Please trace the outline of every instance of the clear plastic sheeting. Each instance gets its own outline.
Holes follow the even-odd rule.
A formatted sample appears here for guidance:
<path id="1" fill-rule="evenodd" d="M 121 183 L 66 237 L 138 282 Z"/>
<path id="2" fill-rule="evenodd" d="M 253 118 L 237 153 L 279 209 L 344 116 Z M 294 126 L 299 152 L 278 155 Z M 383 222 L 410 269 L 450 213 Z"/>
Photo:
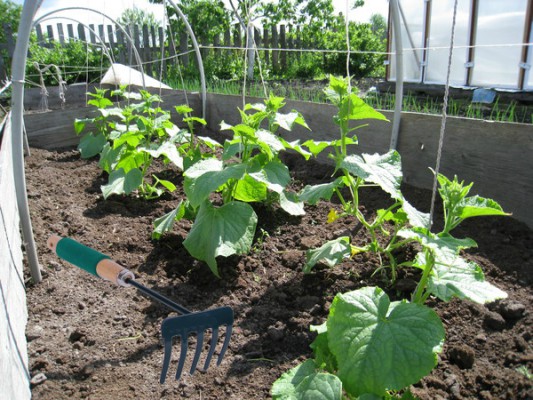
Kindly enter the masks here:
<path id="1" fill-rule="evenodd" d="M 422 49 L 424 46 L 424 1 L 418 0 L 400 0 L 401 30 L 402 43 L 404 50 L 404 81 L 411 82 L 419 82 L 421 79 L 421 61 L 423 56 Z M 394 55 L 390 61 L 390 80 L 396 80 L 396 61 Z M 391 34 L 392 52 L 396 52 L 394 44 L 395 43 L 394 36 Z"/>
<path id="2" fill-rule="evenodd" d="M 471 84 L 475 86 L 491 86 L 496 83 L 499 87 L 510 88 L 518 88 L 519 73 L 522 51 L 522 46 L 505 46 L 499 47 L 494 45 L 502 45 L 517 44 L 523 41 L 527 0 L 515 0 L 506 2 L 484 1 L 479 2 L 476 38 L 476 46 L 484 46 L 475 48 L 474 65 Z"/>
<path id="3" fill-rule="evenodd" d="M 427 50 L 427 64 L 425 78 L 425 82 L 430 83 L 444 83 L 446 79 L 449 56 L 449 47 L 451 38 L 454 4 L 454 0 L 440 0 L 432 2 L 431 11 L 429 37 L 429 46 L 432 48 Z M 453 51 L 450 78 L 450 84 L 453 86 L 460 86 L 465 84 L 466 76 L 465 64 L 468 59 L 468 52 L 470 17 L 470 0 L 459 0 L 457 11 L 455 31 L 455 46 L 459 47 Z"/>
<path id="4" fill-rule="evenodd" d="M 526 16 L 533 8 L 529 0 L 500 1 L 496 0 L 458 0 L 454 47 L 450 76 L 450 84 L 454 86 L 467 86 L 512 89 L 533 89 L 533 73 L 531 69 L 533 61 L 533 46 L 528 45 L 533 37 L 531 22 L 526 20 Z M 455 0 L 399 0 L 401 18 L 404 65 L 404 80 L 408 82 L 417 82 L 435 84 L 444 84 L 446 79 Z M 395 81 L 395 55 L 394 40 L 391 40 L 391 54 L 388 79 Z"/>

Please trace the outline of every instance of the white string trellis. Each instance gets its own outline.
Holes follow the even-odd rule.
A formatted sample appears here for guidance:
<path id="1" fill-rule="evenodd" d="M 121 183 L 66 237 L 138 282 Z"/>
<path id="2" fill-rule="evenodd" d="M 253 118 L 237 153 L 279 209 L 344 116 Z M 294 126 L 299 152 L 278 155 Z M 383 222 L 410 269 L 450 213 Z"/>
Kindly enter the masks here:
<path id="1" fill-rule="evenodd" d="M 454 45 L 456 21 L 458 4 L 458 0 L 454 0 L 454 6 L 449 51 L 445 89 L 442 108 L 442 115 L 438 146 L 435 170 L 434 171 L 434 176 L 430 209 L 430 216 L 428 224 L 429 224 L 428 229 L 431 230 L 433 220 L 438 179 L 437 178 L 440 168 L 445 132 L 447 116 L 447 109 L 449 94 L 450 80 L 452 60 Z"/>

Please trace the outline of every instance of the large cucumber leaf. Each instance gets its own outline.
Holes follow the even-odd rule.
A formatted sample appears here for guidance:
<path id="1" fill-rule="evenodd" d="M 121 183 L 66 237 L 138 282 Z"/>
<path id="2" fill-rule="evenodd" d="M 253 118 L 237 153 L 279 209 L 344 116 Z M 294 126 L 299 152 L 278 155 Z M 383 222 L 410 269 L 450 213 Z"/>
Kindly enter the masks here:
<path id="1" fill-rule="evenodd" d="M 371 393 L 384 396 L 387 390 L 399 390 L 417 382 L 434 368 L 437 362 L 437 353 L 441 351 L 445 335 L 444 327 L 437 314 L 429 307 L 404 301 L 391 303 L 387 295 L 380 288 L 366 287 L 361 289 L 343 294 L 338 294 L 333 301 L 327 323 L 328 341 L 331 352 L 335 355 L 338 365 L 337 374 L 343 383 L 344 389 L 353 396 Z"/>
<path id="2" fill-rule="evenodd" d="M 121 168 L 114 171 L 109 175 L 109 179 L 108 184 L 101 186 L 101 190 L 103 194 L 104 199 L 106 199 L 112 194 L 129 194 L 141 186 L 143 179 L 142 173 L 137 167 L 125 173 L 123 169 Z"/>
<path id="3" fill-rule="evenodd" d="M 307 262 L 303 269 L 303 273 L 309 273 L 316 264 L 321 261 L 325 263 L 330 267 L 332 267 L 340 263 L 343 259 L 348 258 L 351 254 L 350 240 L 348 236 L 344 236 L 327 242 L 317 249 L 308 250 L 306 254 Z"/>
<path id="4" fill-rule="evenodd" d="M 192 256 L 207 263 L 214 274 L 219 277 L 216 259 L 217 255 L 226 257 L 235 254 L 245 254 L 250 250 L 253 240 L 257 223 L 257 215 L 249 204 L 241 202 L 231 202 L 219 207 L 215 207 L 205 200 L 200 207 L 192 228 L 183 244 Z"/>
<path id="5" fill-rule="evenodd" d="M 483 304 L 507 297 L 507 293 L 498 288 L 485 280 L 484 274 L 480 266 L 473 262 L 467 261 L 455 253 L 446 249 L 438 249 L 434 251 L 435 259 L 435 264 L 428 282 L 428 290 L 434 295 L 444 301 L 449 301 L 453 297 L 457 297 L 461 299 L 467 299 L 477 303 Z M 424 265 L 425 261 L 423 253 L 419 253 L 416 259 L 416 263 L 420 265 Z"/>
<path id="6" fill-rule="evenodd" d="M 334 375 L 316 371 L 314 360 L 307 360 L 283 374 L 272 386 L 271 393 L 273 400 L 342 400 L 342 382 Z"/>
<path id="7" fill-rule="evenodd" d="M 399 200 L 404 200 L 400 190 L 401 181 L 403 176 L 402 171 L 400 154 L 396 150 L 392 150 L 382 155 L 377 154 L 349 155 L 341 162 L 341 168 L 345 169 L 354 175 L 360 177 L 366 181 L 377 184 L 386 192 L 390 194 L 392 198 Z"/>
<path id="8" fill-rule="evenodd" d="M 246 171 L 246 165 L 242 164 L 237 164 L 224 166 L 223 162 L 215 158 L 209 158 L 198 162 L 187 169 L 184 174 L 185 178 L 184 187 L 185 192 L 190 203 L 195 208 L 199 206 L 208 198 L 211 193 L 215 191 L 221 186 L 231 179 L 241 179 L 244 175 Z"/>

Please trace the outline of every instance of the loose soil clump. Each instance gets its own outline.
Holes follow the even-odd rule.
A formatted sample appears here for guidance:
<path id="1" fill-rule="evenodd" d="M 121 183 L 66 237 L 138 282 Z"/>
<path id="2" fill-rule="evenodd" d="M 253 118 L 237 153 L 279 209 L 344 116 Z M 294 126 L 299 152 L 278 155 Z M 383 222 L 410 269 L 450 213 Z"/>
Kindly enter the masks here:
<path id="1" fill-rule="evenodd" d="M 204 264 L 193 259 L 181 245 L 191 224 L 183 220 L 159 241 L 150 240 L 153 220 L 175 208 L 183 193 L 177 192 L 154 201 L 144 201 L 133 196 L 102 199 L 99 186 L 107 182 L 95 160 L 81 160 L 76 150 L 49 151 L 31 148 L 32 155 L 27 160 L 27 187 L 34 231 L 43 269 L 43 283 L 28 286 L 29 320 L 27 330 L 33 399 L 85 399 L 268 399 L 271 385 L 282 373 L 311 356 L 310 344 L 315 334 L 309 330 L 310 324 L 323 324 L 335 294 L 367 286 L 381 285 L 394 300 L 409 296 L 418 278 L 404 271 L 395 285 L 390 285 L 383 275 L 373 273 L 380 262 L 376 256 L 358 255 L 336 268 L 317 267 L 309 276 L 302 273 L 306 250 L 347 233 L 364 243 L 364 234 L 353 221 L 346 220 L 332 224 L 325 223 L 329 209 L 339 205 L 326 202 L 306 208 L 307 215 L 293 218 L 277 208 L 257 206 L 259 221 L 254 248 L 248 255 L 219 259 L 220 280 Z M 465 256 L 482 266 L 488 280 L 510 294 L 508 299 L 484 306 L 465 301 L 431 302 L 446 325 L 447 339 L 436 370 L 412 388 L 421 399 L 533 399 L 532 379 L 525 374 L 533 370 L 532 322 L 533 232 L 512 218 L 478 218 L 466 222 L 454 232 L 459 237 L 473 237 L 479 246 Z M 185 373 L 179 382 L 169 375 L 164 385 L 159 384 L 163 353 L 160 331 L 162 319 L 176 314 L 132 289 L 118 288 L 60 260 L 46 249 L 46 240 L 51 233 L 71 237 L 108 255 L 137 274 L 139 281 L 192 310 L 202 310 L 220 306 L 231 306 L 236 314 L 232 342 L 220 367 L 213 365 L 205 372 Z M 298 186 L 330 181 L 331 167 L 300 160 L 291 156 L 286 161 Z M 370 187 L 360 195 L 366 213 L 372 213 L 387 203 L 387 195 Z M 403 190 L 411 204 L 423 211 L 429 210 L 430 192 L 406 186 Z M 157 176 L 172 180 L 180 189 L 181 177 L 177 171 L 167 170 Z M 176 344 L 170 371 L 175 373 L 179 348 Z M 191 337 L 190 358 L 196 345 Z"/>

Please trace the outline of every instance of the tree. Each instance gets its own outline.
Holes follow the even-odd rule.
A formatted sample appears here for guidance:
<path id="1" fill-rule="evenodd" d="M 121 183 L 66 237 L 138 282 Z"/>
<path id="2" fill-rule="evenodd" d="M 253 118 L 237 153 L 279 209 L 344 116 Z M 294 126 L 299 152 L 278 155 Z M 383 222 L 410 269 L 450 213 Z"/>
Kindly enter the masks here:
<path id="1" fill-rule="evenodd" d="M 11 28 L 11 31 L 14 33 L 14 37 L 9 39 L 15 40 L 15 34 L 18 30 L 18 28 L 22 10 L 22 6 L 15 3 L 9 0 L 3 1 L 0 2 L 0 43 L 8 43 L 8 39 L 6 29 L 4 29 L 4 25 L 8 24 Z M 9 56 L 7 49 L 2 49 L 0 53 L 1 60 L 0 61 L 0 73 L 9 76 L 10 67 Z M 6 65 L 6 71 L 1 70 L 2 64 Z M 4 79 L 4 76 L 0 76 L 0 79 Z"/>
<path id="2" fill-rule="evenodd" d="M 142 9 L 135 7 L 129 8 L 123 11 L 117 22 L 124 27 L 135 25 L 140 26 L 146 25 L 149 27 L 159 27 L 160 23 L 156 20 L 155 16 L 152 12 L 148 12 Z"/>

